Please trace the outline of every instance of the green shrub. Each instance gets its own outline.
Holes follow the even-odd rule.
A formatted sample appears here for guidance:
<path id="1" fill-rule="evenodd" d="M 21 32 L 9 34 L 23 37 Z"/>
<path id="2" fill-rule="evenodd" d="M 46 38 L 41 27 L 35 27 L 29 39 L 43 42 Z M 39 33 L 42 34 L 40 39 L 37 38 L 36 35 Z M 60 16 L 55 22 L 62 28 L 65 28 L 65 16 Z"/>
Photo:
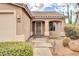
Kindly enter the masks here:
<path id="1" fill-rule="evenodd" d="M 71 38 L 72 39 L 76 39 L 77 37 L 77 32 L 75 28 L 75 26 L 71 25 L 67 25 L 66 27 L 65 25 L 64 31 L 65 29 L 65 34 L 66 36 Z"/>
<path id="2" fill-rule="evenodd" d="M 33 54 L 32 48 L 30 44 L 29 43 L 21 42 L 0 42 L 0 56 L 32 56 Z"/>
<path id="3" fill-rule="evenodd" d="M 76 36 L 79 37 L 79 27 L 77 25 L 74 29 L 76 32 Z"/>

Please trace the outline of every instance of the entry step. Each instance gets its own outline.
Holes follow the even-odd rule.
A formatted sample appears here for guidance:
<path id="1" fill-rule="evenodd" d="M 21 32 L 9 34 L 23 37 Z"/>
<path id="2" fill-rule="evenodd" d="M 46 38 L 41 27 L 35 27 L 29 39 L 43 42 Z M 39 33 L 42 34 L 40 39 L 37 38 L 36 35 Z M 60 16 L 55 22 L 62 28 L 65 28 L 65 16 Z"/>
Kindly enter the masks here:
<path id="1" fill-rule="evenodd" d="M 45 48 L 54 47 L 50 44 L 52 43 L 44 43 L 38 42 L 40 43 L 35 43 L 34 42 L 33 47 L 41 47 Z"/>
<path id="2" fill-rule="evenodd" d="M 43 43 L 48 41 L 46 40 L 41 41 L 39 40 L 33 40 L 30 42 L 34 42 L 38 43 L 43 42 Z"/>

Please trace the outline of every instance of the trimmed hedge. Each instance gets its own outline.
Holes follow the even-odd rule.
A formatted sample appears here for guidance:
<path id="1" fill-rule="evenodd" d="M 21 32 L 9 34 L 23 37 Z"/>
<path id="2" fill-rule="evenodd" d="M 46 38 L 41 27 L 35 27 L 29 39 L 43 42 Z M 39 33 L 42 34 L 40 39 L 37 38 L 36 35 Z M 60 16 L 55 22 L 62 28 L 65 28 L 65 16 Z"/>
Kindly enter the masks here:
<path id="1" fill-rule="evenodd" d="M 33 54 L 32 48 L 30 44 L 29 43 L 21 42 L 0 42 L 0 56 L 32 56 Z"/>
<path id="2" fill-rule="evenodd" d="M 64 29 L 65 30 L 65 34 L 66 36 L 71 38 L 72 39 L 77 39 L 79 36 L 79 27 L 78 26 L 70 25 L 66 25 Z"/>

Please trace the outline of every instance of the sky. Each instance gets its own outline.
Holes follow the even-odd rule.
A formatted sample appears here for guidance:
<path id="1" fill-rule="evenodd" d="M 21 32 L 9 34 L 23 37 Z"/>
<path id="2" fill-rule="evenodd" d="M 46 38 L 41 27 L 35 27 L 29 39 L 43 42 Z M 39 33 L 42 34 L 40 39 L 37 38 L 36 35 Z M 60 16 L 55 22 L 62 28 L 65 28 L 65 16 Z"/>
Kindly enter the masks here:
<path id="1" fill-rule="evenodd" d="M 60 12 L 66 14 L 67 10 L 67 6 L 66 3 L 61 3 L 61 1 L 62 1 L 66 2 L 63 0 L 27 0 L 27 4 L 30 10 L 33 11 L 53 11 Z M 53 2 L 54 2 L 54 3 L 53 4 Z M 56 2 L 56 3 L 55 4 L 55 2 Z M 59 6 L 61 7 L 58 7 Z M 62 8 L 62 6 L 63 6 L 63 7 Z"/>
<path id="2" fill-rule="evenodd" d="M 27 3 L 39 3 L 37 2 L 42 3 L 78 3 L 78 0 L 26 0 Z"/>
<path id="3" fill-rule="evenodd" d="M 54 11 L 63 13 L 64 11 L 64 14 L 67 10 L 66 5 L 64 4 L 52 3 L 27 3 L 28 6 L 31 11 L 45 11 L 54 12 Z"/>
<path id="4" fill-rule="evenodd" d="M 59 4 L 59 1 L 58 0 L 32 0 L 27 0 L 27 3 L 51 3 L 56 2 L 57 4 L 57 1 L 58 1 Z M 62 1 L 64 0 L 59 0 Z"/>
<path id="5" fill-rule="evenodd" d="M 59 0 L 55 0 L 56 2 L 56 3 L 53 3 L 54 0 L 28 0 L 27 2 L 28 8 L 29 6 L 30 11 L 41 11 L 45 12 L 43 11 L 52 12 L 58 12 L 67 16 L 67 7 L 66 3 L 60 3 L 58 2 L 57 4 L 57 1 Z M 70 5 L 69 9 L 72 10 L 74 10 L 74 3 L 70 3 L 73 5 Z M 72 20 L 74 23 L 75 16 L 73 14 L 73 20 Z M 61 1 L 62 1 L 63 0 L 61 0 Z M 65 1 L 64 0 L 64 2 L 65 2 Z M 68 21 L 67 20 L 67 22 L 68 22 Z"/>

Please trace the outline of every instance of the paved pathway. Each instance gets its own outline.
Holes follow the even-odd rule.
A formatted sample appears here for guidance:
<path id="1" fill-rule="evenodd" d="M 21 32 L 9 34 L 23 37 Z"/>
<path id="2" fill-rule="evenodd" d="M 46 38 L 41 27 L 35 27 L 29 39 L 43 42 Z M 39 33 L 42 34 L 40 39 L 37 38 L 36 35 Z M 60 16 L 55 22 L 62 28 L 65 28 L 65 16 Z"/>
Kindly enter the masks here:
<path id="1" fill-rule="evenodd" d="M 32 40 L 33 50 L 33 55 L 36 56 L 50 56 L 54 55 L 57 56 L 55 55 L 62 56 L 71 56 L 69 55 L 74 56 L 76 55 L 77 57 L 79 54 L 79 52 L 75 52 L 66 47 L 65 48 L 62 44 L 63 40 L 61 39 L 56 39 L 58 40 L 54 39 L 47 41 L 47 39 L 45 38 L 37 38 L 34 40 Z M 54 50 L 55 49 L 51 49 L 49 48 L 54 46 L 54 45 L 51 45 L 52 42 L 53 44 L 55 40 L 55 47 L 54 48 L 56 49 Z"/>
<path id="2" fill-rule="evenodd" d="M 34 54 L 32 55 L 37 56 L 52 56 L 51 52 L 50 52 L 49 48 L 34 48 L 33 51 Z"/>
<path id="3" fill-rule="evenodd" d="M 47 38 L 36 38 L 36 40 L 32 40 L 33 46 L 33 55 L 36 56 L 52 56 L 51 52 L 49 48 L 50 47 L 52 47 L 51 43 L 48 43 L 46 39 Z M 45 40 L 44 41 L 44 39 L 45 39 Z"/>

